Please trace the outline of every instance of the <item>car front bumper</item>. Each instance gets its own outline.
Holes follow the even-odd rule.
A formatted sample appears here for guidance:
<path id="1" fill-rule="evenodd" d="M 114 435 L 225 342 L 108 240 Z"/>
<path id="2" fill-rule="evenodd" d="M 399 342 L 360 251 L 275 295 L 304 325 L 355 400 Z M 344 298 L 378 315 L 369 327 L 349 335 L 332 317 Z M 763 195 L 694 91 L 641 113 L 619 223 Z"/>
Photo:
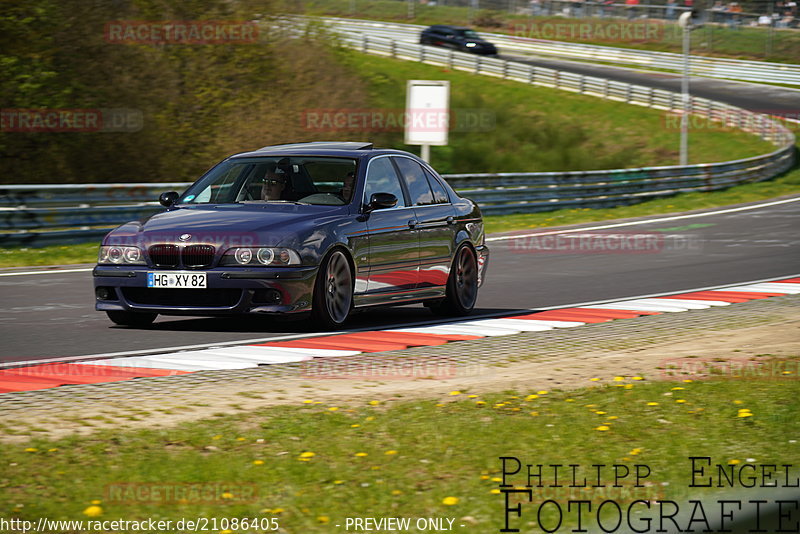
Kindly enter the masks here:
<path id="1" fill-rule="evenodd" d="M 313 289 L 318 267 L 276 268 L 218 268 L 201 271 L 207 273 L 206 289 L 147 288 L 147 272 L 169 272 L 142 266 L 121 266 L 97 265 L 93 271 L 97 311 L 153 312 L 165 315 L 223 315 L 248 313 L 289 314 L 311 310 Z"/>

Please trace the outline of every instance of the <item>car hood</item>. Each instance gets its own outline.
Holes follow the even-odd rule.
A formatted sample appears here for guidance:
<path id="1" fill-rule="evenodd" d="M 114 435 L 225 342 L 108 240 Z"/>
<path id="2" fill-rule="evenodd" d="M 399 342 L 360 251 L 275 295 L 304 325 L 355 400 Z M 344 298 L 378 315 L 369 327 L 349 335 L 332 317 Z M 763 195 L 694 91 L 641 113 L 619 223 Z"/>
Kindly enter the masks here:
<path id="1" fill-rule="evenodd" d="M 302 234 L 308 232 L 331 217 L 338 216 L 347 211 L 347 206 L 319 206 L 288 204 L 233 204 L 229 205 L 207 205 L 175 208 L 152 216 L 144 221 L 130 222 L 109 233 L 104 240 L 104 244 L 134 244 L 146 247 L 158 243 L 212 244 L 218 247 L 226 246 L 278 246 L 291 237 L 293 242 Z"/>

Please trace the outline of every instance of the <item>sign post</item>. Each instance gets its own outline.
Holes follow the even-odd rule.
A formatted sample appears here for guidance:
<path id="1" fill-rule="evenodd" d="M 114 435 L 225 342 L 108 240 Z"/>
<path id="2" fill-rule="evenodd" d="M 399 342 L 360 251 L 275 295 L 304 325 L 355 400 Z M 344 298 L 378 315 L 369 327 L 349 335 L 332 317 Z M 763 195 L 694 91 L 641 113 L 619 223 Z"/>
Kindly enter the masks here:
<path id="1" fill-rule="evenodd" d="M 423 160 L 430 161 L 430 145 L 442 146 L 448 144 L 449 116 L 449 81 L 409 80 L 407 86 L 405 138 L 405 144 L 412 145 L 421 145 L 421 156 Z"/>

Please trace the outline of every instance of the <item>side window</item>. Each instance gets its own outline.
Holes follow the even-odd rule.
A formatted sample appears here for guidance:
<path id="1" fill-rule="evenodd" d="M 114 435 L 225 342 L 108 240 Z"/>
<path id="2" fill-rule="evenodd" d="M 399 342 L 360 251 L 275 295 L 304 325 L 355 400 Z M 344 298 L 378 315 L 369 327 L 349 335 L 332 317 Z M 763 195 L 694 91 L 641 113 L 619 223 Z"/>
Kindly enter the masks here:
<path id="1" fill-rule="evenodd" d="M 447 192 L 445 188 L 437 178 L 431 174 L 428 170 L 423 167 L 424 170 L 433 194 L 433 202 L 436 204 L 449 203 L 449 197 Z"/>
<path id="2" fill-rule="evenodd" d="M 398 198 L 398 207 L 405 206 L 405 197 L 399 179 L 393 166 L 388 157 L 382 157 L 373 160 L 369 163 L 365 187 L 364 202 L 368 203 L 373 193 L 390 193 L 394 195 Z"/>
<path id="3" fill-rule="evenodd" d="M 395 157 L 394 159 L 398 166 L 408 188 L 412 205 L 427 205 L 433 203 L 433 196 L 429 185 L 422 168 L 417 162 L 405 157 Z"/>

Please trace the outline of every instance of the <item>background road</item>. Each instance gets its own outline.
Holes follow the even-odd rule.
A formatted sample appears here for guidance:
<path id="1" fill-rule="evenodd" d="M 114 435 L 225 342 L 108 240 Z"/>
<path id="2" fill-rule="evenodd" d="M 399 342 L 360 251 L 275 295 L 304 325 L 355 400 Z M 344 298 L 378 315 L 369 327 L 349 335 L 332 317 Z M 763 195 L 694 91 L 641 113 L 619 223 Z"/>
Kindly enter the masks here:
<path id="1" fill-rule="evenodd" d="M 487 281 L 481 290 L 476 313 L 492 313 L 683 290 L 774 277 L 794 275 L 800 272 L 800 202 L 791 202 L 751 210 L 717 214 L 672 221 L 655 220 L 603 231 L 617 236 L 587 239 L 586 233 L 553 235 L 553 229 L 543 230 L 549 235 L 513 238 L 493 236 L 490 246 L 492 253 Z M 10 275 L 24 269 L 0 271 L 0 363 L 60 357 L 104 354 L 257 339 L 312 332 L 307 322 L 274 320 L 268 317 L 222 318 L 161 317 L 146 331 L 113 326 L 103 313 L 95 312 L 91 274 L 87 265 L 84 272 Z M 434 317 L 421 305 L 377 310 L 355 316 L 350 328 L 372 328 L 430 320 Z M 596 246 L 617 243 L 624 236 L 631 242 L 631 235 L 639 235 L 639 242 L 651 244 L 636 250 L 600 251 Z M 556 250 L 555 247 L 582 247 L 582 250 Z"/>

